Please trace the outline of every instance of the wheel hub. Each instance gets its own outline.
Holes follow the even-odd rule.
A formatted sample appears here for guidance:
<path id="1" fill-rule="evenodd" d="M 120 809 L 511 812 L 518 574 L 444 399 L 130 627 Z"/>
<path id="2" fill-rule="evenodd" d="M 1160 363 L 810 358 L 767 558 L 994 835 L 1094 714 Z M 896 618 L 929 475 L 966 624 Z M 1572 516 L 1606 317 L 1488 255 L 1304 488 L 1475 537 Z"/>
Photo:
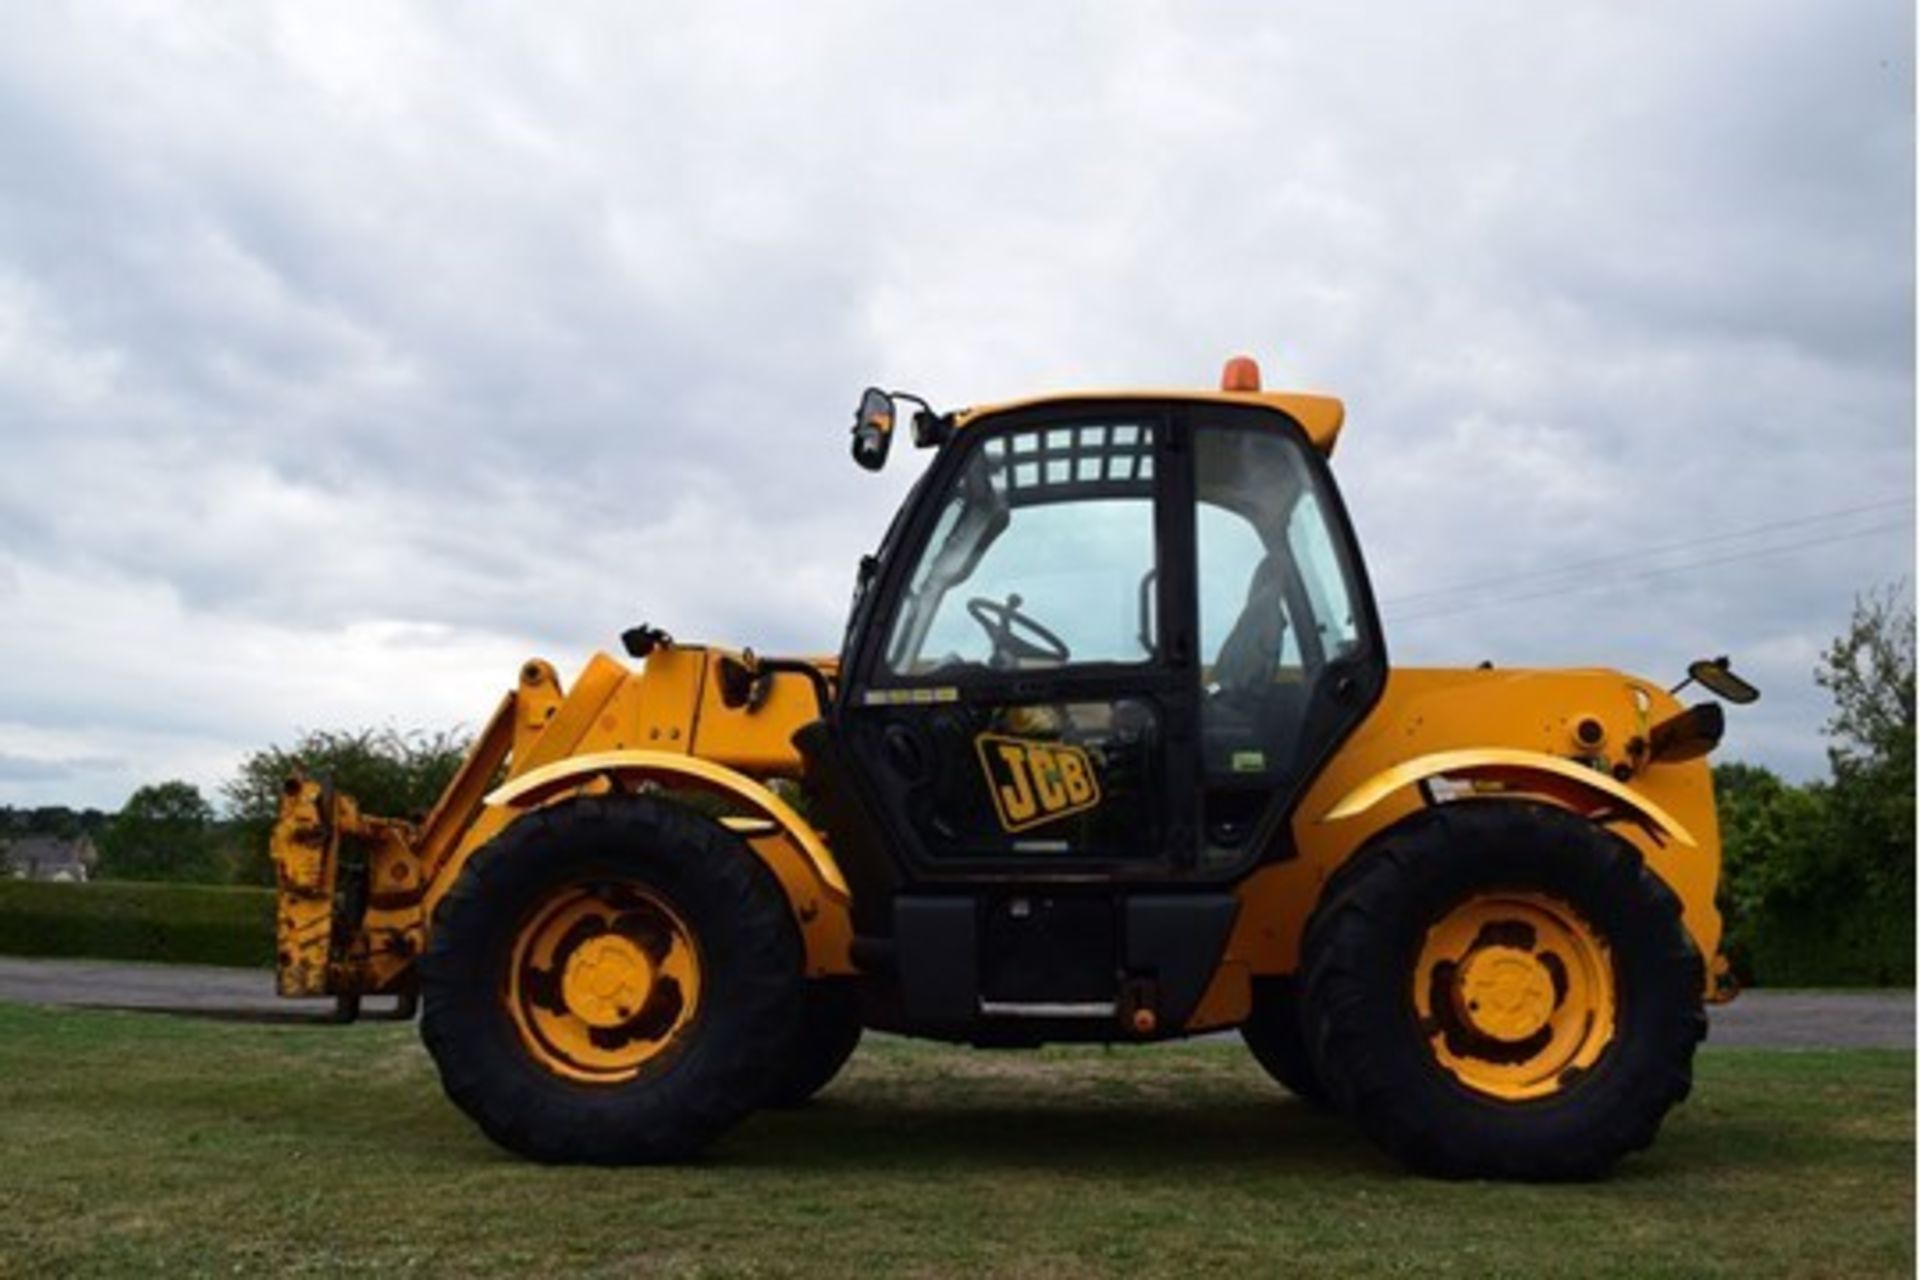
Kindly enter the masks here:
<path id="1" fill-rule="evenodd" d="M 1500 1101 L 1517 1102 L 1549 1096 L 1572 1086 L 1599 1061 L 1616 1035 L 1617 996 L 1612 953 L 1603 934 L 1567 903 L 1534 891 L 1494 891 L 1467 897 L 1431 924 L 1418 952 L 1411 983 L 1414 1008 L 1436 1064 L 1469 1089 Z"/>
<path id="2" fill-rule="evenodd" d="M 646 1005 L 654 983 L 654 966 L 644 952 L 629 939 L 617 934 L 602 934 L 584 941 L 572 954 L 564 968 L 561 991 L 567 1010 L 592 1027 L 607 1028 L 621 1025 Z"/>
<path id="3" fill-rule="evenodd" d="M 1527 1040 L 1547 1024 L 1554 1010 L 1555 994 L 1551 973 L 1536 955 L 1514 947 L 1495 945 L 1475 949 L 1457 971 L 1455 998 L 1460 1016 L 1479 1033 L 1508 1044 Z"/>
<path id="4" fill-rule="evenodd" d="M 636 881 L 599 881 L 558 887 L 528 915 L 516 934 L 502 995 L 523 1046 L 536 1063 L 557 1075 L 590 1084 L 618 1084 L 677 1055 L 700 1009 L 704 967 L 695 935 L 671 903 L 654 888 Z"/>

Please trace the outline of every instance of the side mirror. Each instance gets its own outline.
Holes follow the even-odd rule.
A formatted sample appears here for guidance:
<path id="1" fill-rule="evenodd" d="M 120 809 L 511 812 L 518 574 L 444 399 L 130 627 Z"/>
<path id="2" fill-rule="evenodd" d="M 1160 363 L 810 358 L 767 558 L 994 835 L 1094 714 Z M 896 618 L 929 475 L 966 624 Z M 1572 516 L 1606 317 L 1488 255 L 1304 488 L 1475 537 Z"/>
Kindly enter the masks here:
<path id="1" fill-rule="evenodd" d="M 1696 660 L 1688 666 L 1688 680 L 1675 687 L 1675 693 L 1687 683 L 1698 683 L 1717 696 L 1735 705 L 1746 705 L 1758 700 L 1761 691 L 1731 670 L 1729 657 L 1721 656 L 1716 658 Z"/>
<path id="2" fill-rule="evenodd" d="M 890 449 L 895 418 L 895 409 L 892 397 L 878 388 L 868 388 L 863 394 L 859 404 L 853 429 L 852 455 L 857 464 L 866 470 L 878 472 L 884 465 Z"/>

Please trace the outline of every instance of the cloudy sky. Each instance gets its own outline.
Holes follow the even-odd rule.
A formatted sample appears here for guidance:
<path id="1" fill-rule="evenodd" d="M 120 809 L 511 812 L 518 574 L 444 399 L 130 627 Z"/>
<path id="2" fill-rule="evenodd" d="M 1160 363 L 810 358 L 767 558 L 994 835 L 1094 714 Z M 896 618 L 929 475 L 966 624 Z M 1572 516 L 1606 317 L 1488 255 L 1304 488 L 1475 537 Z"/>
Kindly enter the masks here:
<path id="1" fill-rule="evenodd" d="M 852 575 L 922 458 L 909 452 L 877 479 L 847 462 L 844 431 L 859 387 L 884 381 L 952 406 L 1056 387 L 1211 384 L 1228 353 L 1260 356 L 1269 381 L 1345 396 L 1350 424 L 1337 459 L 1400 663 L 1605 664 L 1673 678 L 1692 656 L 1730 651 L 1768 698 L 1734 717 L 1727 751 L 1805 778 L 1824 769 L 1813 664 L 1860 590 L 1912 574 L 1914 467 L 1914 26 L 1901 1 L 1559 4 L 1470 4 L 688 5 L 6 4 L 0 22 L 0 802 L 118 805 L 136 784 L 180 775 L 212 788 L 247 750 L 312 727 L 476 725 L 528 652 L 572 668 L 634 620 L 780 652 L 835 648 Z"/>

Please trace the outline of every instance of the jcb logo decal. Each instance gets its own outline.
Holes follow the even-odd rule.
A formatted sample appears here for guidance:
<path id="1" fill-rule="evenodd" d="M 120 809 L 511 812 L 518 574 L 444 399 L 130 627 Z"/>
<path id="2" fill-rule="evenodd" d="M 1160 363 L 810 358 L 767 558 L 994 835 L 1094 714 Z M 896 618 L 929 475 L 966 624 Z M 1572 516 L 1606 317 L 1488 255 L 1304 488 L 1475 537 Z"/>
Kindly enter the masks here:
<path id="1" fill-rule="evenodd" d="M 1080 747 L 983 732 L 976 737 L 976 746 L 999 820 L 1007 832 L 1017 832 L 1095 807 L 1100 801 L 1099 787 L 1088 754 Z"/>

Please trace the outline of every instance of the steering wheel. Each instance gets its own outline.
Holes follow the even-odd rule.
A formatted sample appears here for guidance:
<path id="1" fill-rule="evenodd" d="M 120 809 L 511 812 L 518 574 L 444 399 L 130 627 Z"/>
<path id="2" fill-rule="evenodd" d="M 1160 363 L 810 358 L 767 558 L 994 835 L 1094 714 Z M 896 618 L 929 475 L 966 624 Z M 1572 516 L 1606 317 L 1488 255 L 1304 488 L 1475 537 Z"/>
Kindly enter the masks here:
<path id="1" fill-rule="evenodd" d="M 1069 646 L 1052 631 L 1019 610 L 1023 599 L 1017 594 L 1010 594 L 1004 603 L 985 597 L 973 597 L 966 602 L 967 612 L 987 633 L 993 647 L 992 666 L 1005 669 L 1023 658 L 1062 664 L 1070 659 Z M 1016 634 L 1016 628 L 1026 634 Z"/>

